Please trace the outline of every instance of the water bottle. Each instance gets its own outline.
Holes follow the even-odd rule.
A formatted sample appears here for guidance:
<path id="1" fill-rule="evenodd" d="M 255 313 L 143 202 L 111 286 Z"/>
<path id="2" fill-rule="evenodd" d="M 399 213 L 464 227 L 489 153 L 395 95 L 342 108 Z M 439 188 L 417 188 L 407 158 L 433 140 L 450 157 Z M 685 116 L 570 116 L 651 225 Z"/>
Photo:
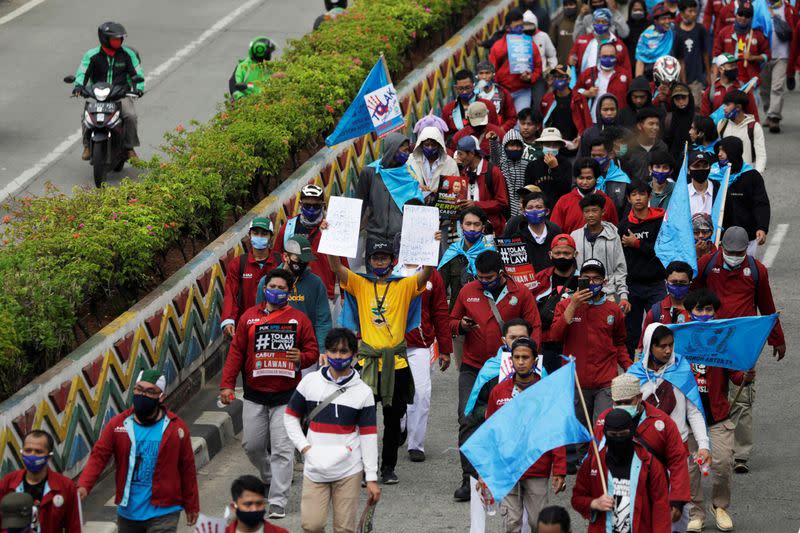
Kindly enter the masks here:
<path id="1" fill-rule="evenodd" d="M 236 398 L 240 398 L 241 400 L 241 391 L 237 390 L 230 396 L 229 401 L 231 402 L 235 400 Z M 221 395 L 219 398 L 218 396 L 217 404 L 216 402 L 217 407 L 221 409 L 227 407 L 227 406 L 222 400 Z"/>
<path id="2" fill-rule="evenodd" d="M 496 502 L 486 484 L 480 479 L 476 484 L 476 489 L 479 491 L 481 503 L 485 512 L 489 516 L 493 516 L 496 514 L 497 508 Z"/>
<path id="3" fill-rule="evenodd" d="M 695 461 L 698 465 L 700 469 L 703 476 L 705 477 L 709 476 L 710 472 L 710 468 L 708 464 L 702 458 L 695 456 Z"/>

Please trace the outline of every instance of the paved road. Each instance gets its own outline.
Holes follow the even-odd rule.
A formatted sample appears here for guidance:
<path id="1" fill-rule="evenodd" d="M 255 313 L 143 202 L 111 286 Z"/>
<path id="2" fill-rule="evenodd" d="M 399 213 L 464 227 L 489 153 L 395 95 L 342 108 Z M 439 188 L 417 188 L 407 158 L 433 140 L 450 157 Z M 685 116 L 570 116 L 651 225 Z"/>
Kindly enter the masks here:
<path id="1" fill-rule="evenodd" d="M 238 17 L 203 41 L 147 87 L 147 93 L 137 104 L 142 158 L 154 154 L 162 141 L 164 132 L 194 120 L 205 121 L 213 114 L 227 89 L 227 81 L 239 57 L 245 57 L 250 39 L 257 35 L 266 35 L 275 40 L 280 51 L 288 38 L 297 38 L 310 31 L 314 20 L 324 9 L 322 0 L 249 0 L 172 0 L 165 2 L 150 0 L 83 0 L 77 3 L 66 0 L 47 0 L 0 27 L 0 155 L 0 191 L 5 188 L 51 153 L 79 128 L 83 99 L 68 99 L 70 88 L 61 81 L 64 76 L 73 73 L 85 50 L 97 44 L 96 28 L 101 21 L 112 19 L 124 24 L 130 37 L 126 40 L 140 52 L 146 75 L 178 53 L 236 10 L 242 9 Z M 61 149 L 65 153 L 35 175 L 19 193 L 41 193 L 47 180 L 67 191 L 77 185 L 92 185 L 91 167 L 80 159 L 79 142 Z M 11 2 L 0 1 L 0 19 L 25 3 L 17 0 Z M 130 172 L 127 168 L 109 180 L 113 184 Z M 7 194 L 0 194 L 1 202 Z"/>
<path id="2" fill-rule="evenodd" d="M 800 528 L 800 472 L 796 467 L 800 451 L 800 433 L 796 414 L 800 409 L 800 400 L 797 393 L 797 377 L 800 373 L 800 286 L 797 282 L 796 262 L 800 255 L 800 240 L 792 236 L 800 226 L 800 212 L 796 207 L 800 192 L 796 169 L 800 168 L 800 97 L 792 93 L 788 98 L 784 131 L 781 135 L 766 134 L 769 162 L 766 178 L 773 205 L 773 235 L 778 224 L 788 224 L 788 234 L 772 260 L 771 281 L 786 333 L 789 350 L 786 359 L 778 364 L 766 351 L 758 370 L 758 397 L 756 407 L 756 448 L 751 461 L 752 471 L 748 476 L 736 475 L 731 511 L 738 532 L 794 532 Z M 428 460 L 424 463 L 410 463 L 403 452 L 397 469 L 401 484 L 384 488 L 383 498 L 376 516 L 376 531 L 428 533 L 447 531 L 468 532 L 468 505 L 452 501 L 452 493 L 459 479 L 455 437 L 457 428 L 455 413 L 456 375 L 452 370 L 445 373 L 435 372 L 433 384 L 433 403 L 427 447 Z M 202 506 L 210 514 L 219 514 L 227 501 L 229 482 L 238 475 L 252 470 L 237 441 L 226 448 L 207 466 L 200 471 Z M 293 486 L 288 517 L 280 522 L 291 531 L 299 531 L 299 508 L 300 476 L 298 472 Z M 572 477 L 567 492 L 550 500 L 568 508 L 572 485 Z M 574 531 L 585 531 L 583 519 L 573 513 Z M 497 517 L 491 522 L 490 532 L 502 531 Z M 711 524 L 707 531 L 715 530 Z"/>

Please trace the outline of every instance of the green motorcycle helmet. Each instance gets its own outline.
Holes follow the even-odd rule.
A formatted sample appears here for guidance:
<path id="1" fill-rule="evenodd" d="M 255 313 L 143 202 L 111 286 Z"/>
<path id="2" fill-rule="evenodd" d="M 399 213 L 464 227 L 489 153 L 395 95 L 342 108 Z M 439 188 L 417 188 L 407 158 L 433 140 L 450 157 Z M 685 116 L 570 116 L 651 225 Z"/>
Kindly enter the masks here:
<path id="1" fill-rule="evenodd" d="M 275 45 L 268 37 L 255 37 L 250 43 L 248 53 L 251 60 L 256 61 L 267 61 L 271 59 L 271 55 L 276 49 Z"/>

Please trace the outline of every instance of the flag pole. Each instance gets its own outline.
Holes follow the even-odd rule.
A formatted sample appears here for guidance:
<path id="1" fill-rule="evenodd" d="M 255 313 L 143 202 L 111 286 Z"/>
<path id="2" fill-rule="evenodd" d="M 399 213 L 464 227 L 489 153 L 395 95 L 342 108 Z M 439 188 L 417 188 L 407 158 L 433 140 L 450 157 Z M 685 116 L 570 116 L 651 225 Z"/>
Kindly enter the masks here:
<path id="1" fill-rule="evenodd" d="M 722 234 L 722 225 L 724 217 L 726 200 L 730 177 L 730 163 L 728 167 L 722 190 L 720 192 L 722 195 L 719 216 L 716 225 L 715 246 L 719 247 Z"/>
<path id="2" fill-rule="evenodd" d="M 600 458 L 597 443 L 592 426 L 592 421 L 588 414 L 587 406 L 582 391 L 577 373 L 576 367 L 573 367 L 576 382 L 577 392 L 579 396 L 588 429 L 591 436 L 591 441 L 592 447 L 597 464 L 604 495 L 608 495 L 608 491 L 605 474 Z M 570 359 L 574 360 L 574 356 L 570 355 Z"/>
<path id="3" fill-rule="evenodd" d="M 747 35 L 747 41 L 745 44 L 744 50 L 743 51 L 745 55 L 744 62 L 744 67 L 747 68 L 748 66 L 748 61 L 747 56 L 749 56 L 750 48 L 750 44 L 752 40 L 752 26 Z"/>

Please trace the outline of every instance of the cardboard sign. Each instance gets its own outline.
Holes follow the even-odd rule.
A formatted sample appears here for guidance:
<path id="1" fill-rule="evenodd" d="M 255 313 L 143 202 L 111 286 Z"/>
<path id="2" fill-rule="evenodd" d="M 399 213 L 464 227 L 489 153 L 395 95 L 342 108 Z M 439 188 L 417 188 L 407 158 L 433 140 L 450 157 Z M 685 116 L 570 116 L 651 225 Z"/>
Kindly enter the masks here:
<path id="1" fill-rule="evenodd" d="M 467 178 L 462 176 L 441 176 L 440 187 L 435 207 L 439 209 L 439 215 L 442 220 L 447 219 L 452 220 L 456 219 L 459 211 L 458 202 L 467 199 L 468 189 L 468 185 Z"/>
<path id="2" fill-rule="evenodd" d="M 318 253 L 343 257 L 355 258 L 357 254 L 361 216 L 362 200 L 346 197 L 332 196 L 329 201 L 328 207 L 326 211 L 326 220 L 329 227 L 321 233 L 320 241 L 317 249 Z"/>
<path id="3" fill-rule="evenodd" d="M 293 378 L 297 370 L 297 364 L 288 359 L 287 351 L 295 345 L 297 333 L 297 324 L 288 324 L 267 323 L 256 326 L 254 338 L 254 347 L 255 367 L 253 371 L 253 377 L 274 376 Z"/>
<path id="4" fill-rule="evenodd" d="M 534 289 L 536 286 L 534 269 L 528 258 L 526 246 L 518 237 L 513 239 L 496 239 L 496 243 L 507 274 L 516 282 L 524 285 L 530 290 Z"/>

